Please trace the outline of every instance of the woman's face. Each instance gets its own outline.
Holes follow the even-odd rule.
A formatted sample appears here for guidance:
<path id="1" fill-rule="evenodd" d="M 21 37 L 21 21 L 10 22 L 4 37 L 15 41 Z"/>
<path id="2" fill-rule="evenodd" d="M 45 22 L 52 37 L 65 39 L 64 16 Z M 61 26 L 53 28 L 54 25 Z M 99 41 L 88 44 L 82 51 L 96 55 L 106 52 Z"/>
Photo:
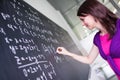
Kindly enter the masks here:
<path id="1" fill-rule="evenodd" d="M 96 27 L 96 22 L 94 17 L 90 15 L 86 15 L 85 17 L 80 16 L 80 20 L 82 21 L 82 25 L 86 27 L 91 30 Z"/>

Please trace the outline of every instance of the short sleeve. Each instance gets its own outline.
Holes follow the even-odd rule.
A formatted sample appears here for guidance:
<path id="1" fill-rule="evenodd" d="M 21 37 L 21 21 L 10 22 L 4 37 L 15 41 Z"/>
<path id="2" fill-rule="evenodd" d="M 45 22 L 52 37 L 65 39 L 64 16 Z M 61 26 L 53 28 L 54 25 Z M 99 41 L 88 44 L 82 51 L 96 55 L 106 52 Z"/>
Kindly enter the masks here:
<path id="1" fill-rule="evenodd" d="M 93 45 L 94 44 L 97 46 L 99 39 L 99 33 L 101 32 L 97 32 L 94 37 L 93 41 Z"/>

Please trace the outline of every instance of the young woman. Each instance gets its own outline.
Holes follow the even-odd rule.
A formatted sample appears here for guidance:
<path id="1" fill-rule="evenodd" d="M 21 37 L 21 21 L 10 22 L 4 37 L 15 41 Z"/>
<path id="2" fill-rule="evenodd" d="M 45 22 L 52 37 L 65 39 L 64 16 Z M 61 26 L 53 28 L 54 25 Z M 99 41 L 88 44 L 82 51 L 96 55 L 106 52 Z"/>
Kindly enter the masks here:
<path id="1" fill-rule="evenodd" d="M 77 55 L 68 51 L 63 47 L 58 47 L 56 51 L 57 51 L 57 53 L 70 56 L 75 59 L 81 62 L 90 64 L 91 63 L 95 60 L 99 53 L 102 57 L 104 59 L 108 62 L 111 67 L 116 74 L 118 78 L 118 80 L 120 80 L 120 19 L 118 19 L 118 17 L 114 14 L 102 4 L 96 0 L 86 0 L 80 7 L 78 11 L 77 16 L 79 16 L 79 17 L 83 24 L 83 26 L 85 26 L 90 29 L 96 28 L 100 31 L 98 32 L 97 32 L 94 38 L 93 44 L 94 43 L 92 48 L 88 56 L 83 56 Z"/>

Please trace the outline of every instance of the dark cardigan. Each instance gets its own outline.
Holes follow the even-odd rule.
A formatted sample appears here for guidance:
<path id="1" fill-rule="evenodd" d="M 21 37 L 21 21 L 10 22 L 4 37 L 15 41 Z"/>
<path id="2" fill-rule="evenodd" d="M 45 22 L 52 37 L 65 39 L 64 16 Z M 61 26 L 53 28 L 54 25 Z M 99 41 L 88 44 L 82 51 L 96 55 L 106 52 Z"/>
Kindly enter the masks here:
<path id="1" fill-rule="evenodd" d="M 118 19 L 116 25 L 117 30 L 111 41 L 110 47 L 109 51 L 110 49 L 110 55 L 105 55 L 105 54 L 102 49 L 100 38 L 100 32 L 97 32 L 94 38 L 94 39 L 93 43 L 98 47 L 100 54 L 103 58 L 109 62 L 112 68 L 116 74 L 120 76 L 120 71 L 117 67 L 113 60 L 113 58 L 120 58 L 120 19 Z"/>

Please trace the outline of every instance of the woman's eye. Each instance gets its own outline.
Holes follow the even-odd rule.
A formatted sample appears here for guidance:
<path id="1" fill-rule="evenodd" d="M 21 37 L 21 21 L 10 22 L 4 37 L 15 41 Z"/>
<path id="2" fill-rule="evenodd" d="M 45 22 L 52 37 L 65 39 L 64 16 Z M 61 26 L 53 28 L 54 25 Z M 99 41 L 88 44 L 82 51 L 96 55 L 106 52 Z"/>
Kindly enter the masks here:
<path id="1" fill-rule="evenodd" d="M 83 19 L 79 19 L 82 21 L 83 21 Z"/>

